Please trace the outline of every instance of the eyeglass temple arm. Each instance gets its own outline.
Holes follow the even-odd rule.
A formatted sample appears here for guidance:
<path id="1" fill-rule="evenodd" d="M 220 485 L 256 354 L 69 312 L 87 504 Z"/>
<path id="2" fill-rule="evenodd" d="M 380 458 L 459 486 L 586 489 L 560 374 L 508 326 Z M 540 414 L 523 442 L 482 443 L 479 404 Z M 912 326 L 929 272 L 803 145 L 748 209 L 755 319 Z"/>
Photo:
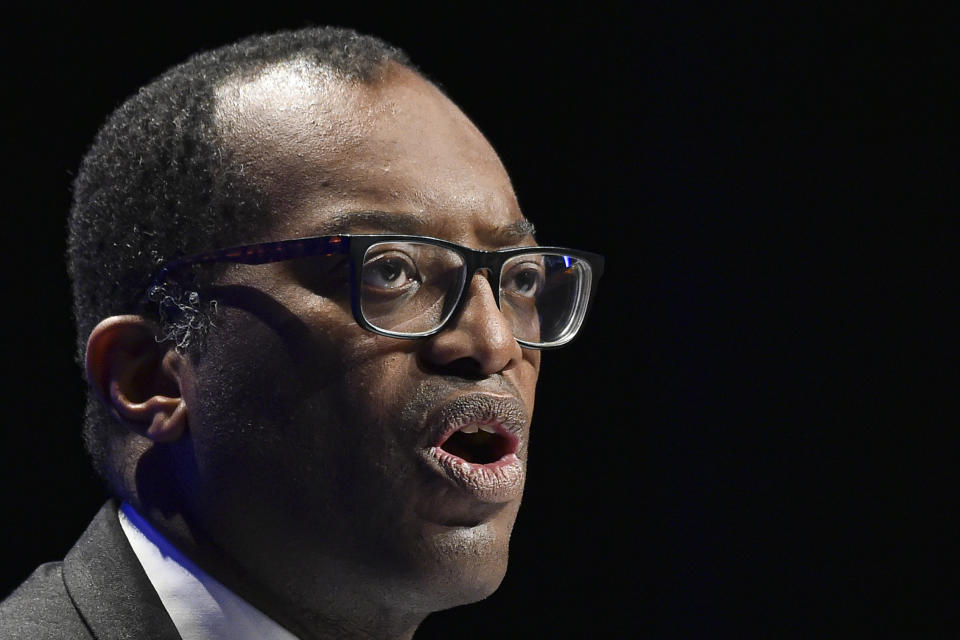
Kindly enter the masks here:
<path id="1" fill-rule="evenodd" d="M 287 260 L 310 256 L 343 254 L 349 252 L 349 236 L 334 235 L 281 241 L 227 248 L 175 259 L 165 264 L 153 279 L 153 284 L 161 284 L 168 274 L 183 267 L 198 264 L 225 262 L 245 264 L 262 264 Z"/>

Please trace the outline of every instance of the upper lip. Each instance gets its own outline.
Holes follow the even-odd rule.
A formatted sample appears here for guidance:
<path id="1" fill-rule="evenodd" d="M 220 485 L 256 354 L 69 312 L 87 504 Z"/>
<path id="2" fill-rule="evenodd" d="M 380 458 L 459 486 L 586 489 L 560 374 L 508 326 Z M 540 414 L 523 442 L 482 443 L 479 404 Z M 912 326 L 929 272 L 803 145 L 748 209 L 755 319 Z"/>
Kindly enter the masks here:
<path id="1" fill-rule="evenodd" d="M 441 403 L 428 413 L 425 420 L 426 430 L 426 447 L 440 446 L 454 433 L 465 426 L 476 424 L 480 425 L 487 424 L 499 425 L 498 431 L 505 433 L 515 441 L 515 453 L 519 454 L 523 448 L 526 440 L 526 429 L 529 422 L 529 418 L 524 404 L 515 397 L 498 395 L 484 392 L 474 392 L 461 395 L 447 402 Z"/>

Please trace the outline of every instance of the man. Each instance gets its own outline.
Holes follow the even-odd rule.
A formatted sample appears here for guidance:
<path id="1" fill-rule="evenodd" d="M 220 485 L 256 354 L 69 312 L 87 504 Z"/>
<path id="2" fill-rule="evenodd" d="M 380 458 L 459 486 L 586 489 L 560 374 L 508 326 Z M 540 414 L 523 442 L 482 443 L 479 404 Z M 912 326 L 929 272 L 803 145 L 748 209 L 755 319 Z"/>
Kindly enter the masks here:
<path id="1" fill-rule="evenodd" d="M 539 248 L 496 153 L 467 118 L 394 47 L 346 30 L 312 29 L 249 39 L 199 56 L 167 72 L 121 106 L 104 125 L 78 172 L 70 221 L 69 255 L 81 355 L 91 387 L 84 442 L 113 496 L 62 563 L 43 565 L 0 606 L 0 629 L 4 638 L 303 638 L 352 637 L 409 638 L 429 612 L 482 599 L 497 589 L 506 569 L 508 541 L 522 493 L 540 349 L 563 345 L 577 334 L 602 270 L 602 259 L 584 251 Z"/>

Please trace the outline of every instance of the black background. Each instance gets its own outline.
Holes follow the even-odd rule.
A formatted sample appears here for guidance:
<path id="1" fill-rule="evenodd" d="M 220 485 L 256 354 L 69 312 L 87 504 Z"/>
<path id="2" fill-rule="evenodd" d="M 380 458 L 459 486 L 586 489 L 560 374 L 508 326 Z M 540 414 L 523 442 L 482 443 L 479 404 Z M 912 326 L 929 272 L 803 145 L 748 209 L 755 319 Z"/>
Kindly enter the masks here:
<path id="1" fill-rule="evenodd" d="M 189 54 L 254 32 L 330 23 L 377 34 L 400 46 L 462 106 L 498 149 L 542 241 L 596 250 L 608 256 L 607 270 L 586 333 L 567 349 L 544 356 L 527 493 L 512 543 L 511 568 L 500 591 L 483 603 L 430 616 L 416 637 L 480 637 L 526 629 L 551 637 L 648 635 L 652 637 L 781 636 L 843 629 L 870 636 L 956 629 L 958 448 L 954 438 L 957 354 L 951 343 L 957 289 L 949 255 L 955 247 L 957 16 L 909 9 L 889 12 L 865 3 L 844 10 L 825 3 L 795 3 L 788 9 L 649 3 L 636 7 L 590 3 L 566 11 L 478 7 L 441 14 L 410 6 L 297 10 L 278 5 L 259 9 L 162 5 L 154 13 L 62 8 L 8 14 L 4 31 L 3 361 L 6 366 L 1 463 L 3 525 L 1 592 L 7 593 L 40 562 L 61 558 L 105 497 L 84 458 L 80 441 L 83 380 L 72 358 L 74 339 L 62 253 L 70 183 L 82 153 L 106 115 L 140 86 Z"/>

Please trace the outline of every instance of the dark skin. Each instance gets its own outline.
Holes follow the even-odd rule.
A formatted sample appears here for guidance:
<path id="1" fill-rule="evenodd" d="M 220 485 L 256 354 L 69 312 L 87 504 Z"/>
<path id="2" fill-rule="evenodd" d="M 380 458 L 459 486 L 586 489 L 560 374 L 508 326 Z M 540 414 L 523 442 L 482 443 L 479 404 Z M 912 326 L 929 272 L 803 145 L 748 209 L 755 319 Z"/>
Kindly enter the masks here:
<path id="1" fill-rule="evenodd" d="M 123 446 L 130 463 L 121 470 L 132 504 L 161 531 L 229 587 L 302 638 L 409 638 L 429 612 L 485 598 L 497 588 L 506 570 L 509 537 L 520 501 L 519 494 L 492 501 L 477 500 L 421 464 L 432 412 L 468 397 L 489 400 L 522 420 L 524 436 L 518 457 L 525 462 L 540 352 L 521 348 L 495 303 L 488 281 L 479 273 L 469 282 L 465 306 L 444 330 L 428 339 L 404 340 L 376 335 L 359 327 L 351 315 L 345 277 L 337 266 L 296 261 L 257 266 L 230 266 L 213 291 L 222 306 L 202 356 L 192 357 L 153 343 L 153 328 L 138 315 L 106 318 L 89 337 L 87 362 L 89 380 L 131 431 Z M 534 244 L 506 173 L 492 148 L 467 118 L 431 84 L 406 68 L 391 64 L 373 85 L 348 82 L 298 62 L 287 62 L 224 84 L 218 95 L 222 135 L 271 202 L 271 225 L 265 236 L 248 240 L 296 238 L 324 233 L 419 233 L 485 249 Z"/>

